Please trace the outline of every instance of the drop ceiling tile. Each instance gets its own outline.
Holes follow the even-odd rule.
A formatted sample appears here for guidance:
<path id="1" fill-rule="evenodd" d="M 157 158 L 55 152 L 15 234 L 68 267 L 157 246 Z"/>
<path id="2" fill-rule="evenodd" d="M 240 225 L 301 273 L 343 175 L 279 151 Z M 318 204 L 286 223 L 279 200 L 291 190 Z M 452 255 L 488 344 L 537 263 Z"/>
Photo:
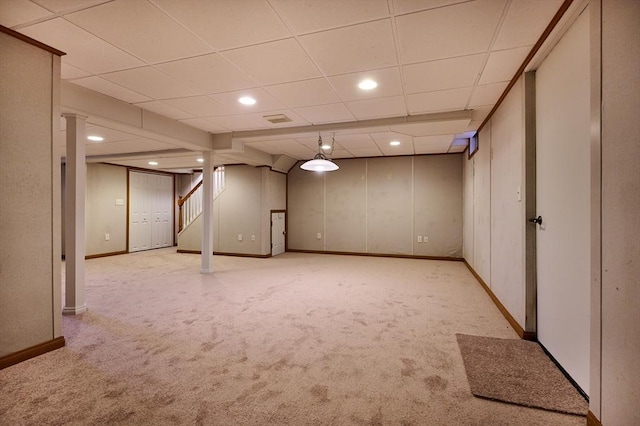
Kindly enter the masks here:
<path id="1" fill-rule="evenodd" d="M 351 121 L 355 120 L 354 117 L 344 104 L 339 103 L 325 105 L 299 108 L 293 110 L 312 124 Z"/>
<path id="2" fill-rule="evenodd" d="M 364 0 L 318 1 L 313 2 L 282 0 L 276 0 L 270 2 L 287 25 L 296 34 L 301 34 L 315 32 L 369 21 L 390 16 L 386 0 Z"/>
<path id="3" fill-rule="evenodd" d="M 393 0 L 394 9 L 395 15 L 400 15 L 419 11 L 438 8 L 468 1 L 469 0 Z"/>
<path id="4" fill-rule="evenodd" d="M 0 25 L 7 27 L 11 27 L 45 18 L 54 15 L 49 11 L 27 0 L 15 0 L 9 1 L 5 0 L 0 2 Z"/>
<path id="5" fill-rule="evenodd" d="M 409 155 L 414 155 L 415 154 L 413 143 L 401 143 L 401 145 L 396 146 L 392 146 L 387 143 L 380 143 L 379 146 L 380 151 L 386 156 Z"/>
<path id="6" fill-rule="evenodd" d="M 267 91 L 288 106 L 292 108 L 319 105 L 340 102 L 340 99 L 329 83 L 323 78 L 314 79 L 301 81 L 276 85 L 265 87 Z"/>
<path id="7" fill-rule="evenodd" d="M 318 137 L 300 138 L 296 138 L 296 141 L 301 144 L 317 152 L 318 150 Z M 323 144 L 327 144 L 332 145 L 332 139 L 333 133 L 325 132 L 323 136 L 322 135 Z M 333 142 L 334 150 L 344 150 L 343 146 L 337 141 Z"/>
<path id="8" fill-rule="evenodd" d="M 151 66 L 126 70 L 102 75 L 101 77 L 154 99 L 164 99 L 198 95 L 197 91 L 157 70 L 152 67 Z"/>
<path id="9" fill-rule="evenodd" d="M 203 54 L 211 51 L 211 48 L 199 40 L 157 8 L 147 2 L 124 0 L 118 0 L 64 16 L 65 18 L 95 35 L 102 38 L 149 63 L 153 63 Z"/>
<path id="10" fill-rule="evenodd" d="M 381 20 L 303 36 L 299 38 L 300 42 L 325 74 L 330 75 L 363 71 L 371 69 L 389 67 L 397 64 L 393 33 L 390 19 Z"/>
<path id="11" fill-rule="evenodd" d="M 228 115 L 233 112 L 228 108 L 210 98 L 211 97 L 200 95 L 202 96 L 187 97 L 171 99 L 167 99 L 162 102 L 170 106 L 186 112 L 193 118 Z"/>
<path id="12" fill-rule="evenodd" d="M 534 45 L 561 5 L 562 0 L 540 0 L 533 2 L 529 0 L 516 0 L 512 1 L 497 38 L 492 47 L 495 50 L 502 50 L 517 47 Z"/>
<path id="13" fill-rule="evenodd" d="M 222 55 L 261 84 L 266 85 L 313 78 L 321 75 L 317 68 L 294 38 L 287 39 L 223 52 Z"/>
<path id="14" fill-rule="evenodd" d="M 429 92 L 407 95 L 407 104 L 410 114 L 444 111 L 460 110 L 464 109 L 466 105 L 472 90 L 471 86 L 466 88 Z"/>
<path id="15" fill-rule="evenodd" d="M 492 52 L 490 55 L 479 82 L 481 85 L 505 81 L 510 81 L 532 48 L 528 47 L 517 48 L 508 50 Z"/>
<path id="16" fill-rule="evenodd" d="M 90 73 L 79 68 L 73 66 L 66 63 L 63 56 L 61 63 L 61 78 L 64 80 L 71 80 L 79 78 L 87 77 L 91 75 Z"/>
<path id="17" fill-rule="evenodd" d="M 373 149 L 377 149 L 377 146 L 370 134 L 365 133 L 357 134 L 339 134 L 337 133 L 335 137 L 336 139 L 336 144 L 342 148 L 350 151 L 360 149 L 366 150 L 367 149 L 371 150 Z"/>
<path id="18" fill-rule="evenodd" d="M 77 10 L 91 7 L 97 5 L 107 2 L 111 0 L 32 0 L 36 3 L 52 11 L 57 13 L 73 11 Z"/>
<path id="19" fill-rule="evenodd" d="M 486 54 L 475 55 L 416 64 L 403 67 L 405 82 L 405 90 L 407 94 L 449 89 L 468 87 L 473 86 L 479 73 Z"/>
<path id="20" fill-rule="evenodd" d="M 43 40 L 49 45 L 66 53 L 63 60 L 68 64 L 96 74 L 145 65 L 142 61 L 67 21 L 61 18 L 56 18 L 18 30 L 22 33 L 37 40 Z"/>
<path id="21" fill-rule="evenodd" d="M 454 134 L 464 132 L 470 120 L 468 119 L 461 119 L 457 120 L 452 120 L 417 123 L 406 124 L 395 126 L 390 126 L 391 130 L 400 133 L 416 137 L 419 136 L 424 136 L 450 134 Z"/>
<path id="22" fill-rule="evenodd" d="M 451 146 L 453 138 L 453 135 L 443 135 L 439 136 L 431 136 L 415 138 L 414 140 L 415 150 L 416 154 L 425 154 L 444 153 L 448 152 Z"/>
<path id="23" fill-rule="evenodd" d="M 139 107 L 176 120 L 191 118 L 192 116 L 186 112 L 168 105 L 162 101 L 152 101 L 148 102 L 144 102 L 135 104 Z"/>
<path id="24" fill-rule="evenodd" d="M 403 91 L 402 82 L 399 67 L 388 68 L 333 76 L 328 78 L 333 86 L 344 101 L 349 101 L 372 98 L 402 95 Z M 377 88 L 370 90 L 362 90 L 357 86 L 364 79 L 370 79 L 378 83 Z"/>
<path id="25" fill-rule="evenodd" d="M 477 131 L 479 127 L 491 111 L 494 106 L 484 106 L 482 107 L 477 107 L 473 108 L 472 114 L 472 118 L 464 131 Z"/>
<path id="26" fill-rule="evenodd" d="M 96 76 L 74 80 L 73 83 L 104 94 L 128 103 L 132 103 L 148 101 L 151 99 L 150 98 L 141 94 L 128 89 L 112 82 Z"/>
<path id="27" fill-rule="evenodd" d="M 505 0 L 495 0 L 482 2 L 471 2 L 454 5 L 396 17 L 397 30 L 399 42 L 400 58 L 404 64 L 473 54 L 484 52 L 488 50 L 505 5 Z"/>
<path id="28" fill-rule="evenodd" d="M 210 120 L 199 118 L 189 118 L 185 119 L 178 120 L 183 123 L 202 130 L 213 133 L 223 133 L 228 132 L 228 129 L 212 122 Z"/>
<path id="29" fill-rule="evenodd" d="M 503 82 L 501 83 L 497 83 L 486 85 L 480 85 L 475 87 L 473 94 L 469 103 L 469 107 L 474 108 L 472 107 L 491 105 L 495 104 L 506 88 L 509 82 Z"/>
<path id="30" fill-rule="evenodd" d="M 371 149 L 348 149 L 349 152 L 355 157 L 376 157 L 383 156 L 383 154 L 378 148 L 375 148 Z"/>
<path id="31" fill-rule="evenodd" d="M 254 81 L 218 54 L 210 54 L 156 65 L 156 68 L 166 73 L 179 80 L 184 82 L 197 89 L 204 94 L 208 94 L 231 91 L 253 87 L 255 86 Z"/>
<path id="32" fill-rule="evenodd" d="M 413 154 L 414 150 L 413 143 L 413 137 L 393 132 L 375 133 L 371 135 L 379 149 L 386 155 L 402 155 Z M 389 142 L 396 141 L 400 142 L 400 145 L 396 146 L 391 146 Z"/>
<path id="33" fill-rule="evenodd" d="M 330 157 L 332 159 L 333 159 L 355 158 L 353 154 L 346 150 L 334 150 Z"/>
<path id="34" fill-rule="evenodd" d="M 347 102 L 347 106 L 351 112 L 355 115 L 358 120 L 386 117 L 406 116 L 407 112 L 404 96 L 393 96 L 395 97 L 370 99 Z"/>
<path id="35" fill-rule="evenodd" d="M 248 89 L 230 92 L 221 93 L 210 95 L 211 98 L 225 106 L 228 110 L 227 115 L 246 113 L 254 113 L 284 109 L 287 107 L 263 89 L 259 88 L 252 89 Z M 239 103 L 238 99 L 245 96 L 250 96 L 257 101 L 254 105 L 244 105 Z"/>
<path id="36" fill-rule="evenodd" d="M 262 123 L 270 128 L 292 127 L 299 126 L 305 126 L 311 124 L 300 116 L 291 110 L 283 109 L 270 111 L 257 113 L 246 114 L 247 117 L 252 119 L 255 121 Z M 291 120 L 287 122 L 281 123 L 272 123 L 267 120 L 264 116 L 280 115 L 281 113 Z"/>
<path id="37" fill-rule="evenodd" d="M 222 50 L 271 41 L 292 36 L 289 31 L 266 1 L 262 0 L 244 1 L 190 1 L 186 7 L 183 1 L 167 0 L 153 0 L 153 2 L 203 40 L 213 48 Z"/>
<path id="38" fill-rule="evenodd" d="M 228 130 L 233 131 L 253 130 L 258 129 L 265 129 L 269 127 L 243 115 L 233 115 L 231 116 L 207 117 L 206 120 L 211 122 Z"/>

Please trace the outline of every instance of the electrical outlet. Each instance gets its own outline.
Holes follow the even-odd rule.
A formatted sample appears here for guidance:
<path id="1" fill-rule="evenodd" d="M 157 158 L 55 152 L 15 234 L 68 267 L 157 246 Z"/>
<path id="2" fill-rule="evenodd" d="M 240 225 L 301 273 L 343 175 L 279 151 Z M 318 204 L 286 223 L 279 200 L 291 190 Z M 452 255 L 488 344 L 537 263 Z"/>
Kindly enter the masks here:
<path id="1" fill-rule="evenodd" d="M 429 237 L 427 236 L 423 236 L 423 241 L 424 243 L 428 243 L 429 241 Z"/>
<path id="2" fill-rule="evenodd" d="M 243 241 L 243 237 L 242 234 L 238 234 L 238 241 L 241 241 L 239 242 Z"/>
<path id="3" fill-rule="evenodd" d="M 110 239 L 110 235 L 109 233 L 105 233 L 105 241 L 109 241 Z"/>
<path id="4" fill-rule="evenodd" d="M 417 236 L 417 243 L 422 243 L 422 236 Z"/>
<path id="5" fill-rule="evenodd" d="M 317 234 L 317 238 L 319 241 L 322 237 L 322 235 L 319 231 Z"/>
<path id="6" fill-rule="evenodd" d="M 251 236 L 251 241 L 254 242 L 256 241 L 256 236 L 254 235 Z"/>

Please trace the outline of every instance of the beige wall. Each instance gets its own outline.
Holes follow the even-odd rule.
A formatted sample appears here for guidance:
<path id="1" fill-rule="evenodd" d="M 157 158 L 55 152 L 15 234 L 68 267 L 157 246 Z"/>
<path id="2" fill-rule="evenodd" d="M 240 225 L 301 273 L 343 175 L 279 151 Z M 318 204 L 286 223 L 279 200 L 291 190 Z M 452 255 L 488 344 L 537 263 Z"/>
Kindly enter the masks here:
<path id="1" fill-rule="evenodd" d="M 255 255 L 267 255 L 271 253 L 270 244 L 270 210 L 284 210 L 286 206 L 286 178 L 284 174 L 272 171 L 264 167 L 258 168 L 245 165 L 231 165 L 225 167 L 225 189 L 214 202 L 214 252 L 225 253 Z M 202 241 L 202 220 L 201 215 L 187 228 L 178 235 L 178 249 L 188 251 L 201 251 Z M 242 235 L 242 241 L 238 240 L 238 234 Z"/>
<path id="2" fill-rule="evenodd" d="M 457 257 L 462 257 L 462 155 L 435 155 L 434 156 L 396 157 L 336 160 L 341 169 L 336 172 L 322 174 L 303 171 L 297 165 L 288 174 L 288 249 L 339 252 Z M 417 243 L 417 236 L 428 237 L 429 242 Z"/>
<path id="3" fill-rule="evenodd" d="M 59 57 L 4 33 L 0 33 L 0 167 L 0 197 L 3 201 L 0 214 L 0 357 L 49 341 L 61 335 L 60 230 L 60 155 L 53 140 L 53 134 L 59 133 L 59 112 L 58 107 L 60 62 Z"/>
<path id="4" fill-rule="evenodd" d="M 603 425 L 640 425 L 640 354 L 640 233 L 640 135 L 640 1 L 602 0 L 602 127 L 601 132 L 602 160 L 602 281 L 601 296 L 602 357 L 601 372 L 602 394 L 600 419 Z M 593 401 L 592 406 L 597 406 L 599 401 Z"/>
<path id="5" fill-rule="evenodd" d="M 86 256 L 126 251 L 127 193 L 127 167 L 104 164 L 87 164 L 86 209 Z M 116 199 L 123 200 L 124 205 L 116 205 Z M 109 234 L 109 240 L 105 240 L 105 234 Z"/>

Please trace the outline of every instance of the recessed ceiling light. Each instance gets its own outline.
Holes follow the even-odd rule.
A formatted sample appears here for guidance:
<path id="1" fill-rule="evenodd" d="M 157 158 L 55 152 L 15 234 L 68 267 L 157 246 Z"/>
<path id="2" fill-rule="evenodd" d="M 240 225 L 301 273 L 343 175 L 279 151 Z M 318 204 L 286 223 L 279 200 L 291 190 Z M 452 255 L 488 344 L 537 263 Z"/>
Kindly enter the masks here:
<path id="1" fill-rule="evenodd" d="M 392 140 L 389 144 L 392 146 L 399 146 L 401 144 L 400 141 L 394 140 L 393 142 Z"/>
<path id="2" fill-rule="evenodd" d="M 328 150 L 331 149 L 331 145 L 325 144 L 324 144 L 320 147 L 324 150 Z"/>
<path id="3" fill-rule="evenodd" d="M 205 161 L 204 160 L 203 158 L 198 158 L 197 161 L 201 163 Z"/>
<path id="4" fill-rule="evenodd" d="M 153 166 L 157 166 L 158 164 L 158 162 L 154 161 L 149 161 L 148 164 Z"/>
<path id="5" fill-rule="evenodd" d="M 87 136 L 87 139 L 93 141 L 103 141 L 104 139 L 103 137 L 94 135 L 89 135 L 91 136 Z"/>
<path id="6" fill-rule="evenodd" d="M 377 82 L 374 81 L 370 79 L 366 79 L 362 81 L 358 84 L 358 88 L 365 90 L 371 90 L 377 87 L 378 86 Z"/>
<path id="7" fill-rule="evenodd" d="M 256 102 L 257 101 L 253 98 L 248 96 L 245 96 L 238 99 L 239 102 L 244 105 L 254 105 Z"/>

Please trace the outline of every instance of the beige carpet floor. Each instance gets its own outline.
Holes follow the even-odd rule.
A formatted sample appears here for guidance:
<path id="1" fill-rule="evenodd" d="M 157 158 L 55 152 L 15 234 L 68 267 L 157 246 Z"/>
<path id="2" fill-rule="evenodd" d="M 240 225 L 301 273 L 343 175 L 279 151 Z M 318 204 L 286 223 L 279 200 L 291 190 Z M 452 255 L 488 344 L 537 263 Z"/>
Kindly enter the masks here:
<path id="1" fill-rule="evenodd" d="M 0 371 L 0 425 L 110 425 L 114 424 L 185 425 L 584 425 L 584 418 L 475 398 L 470 391 L 455 333 L 515 338 L 515 334 L 462 262 L 454 262 L 287 253 L 271 259 L 215 257 L 216 274 L 200 275 L 198 255 L 178 254 L 172 248 L 86 261 L 86 300 L 90 311 L 80 316 L 63 318 L 66 347 Z"/>

